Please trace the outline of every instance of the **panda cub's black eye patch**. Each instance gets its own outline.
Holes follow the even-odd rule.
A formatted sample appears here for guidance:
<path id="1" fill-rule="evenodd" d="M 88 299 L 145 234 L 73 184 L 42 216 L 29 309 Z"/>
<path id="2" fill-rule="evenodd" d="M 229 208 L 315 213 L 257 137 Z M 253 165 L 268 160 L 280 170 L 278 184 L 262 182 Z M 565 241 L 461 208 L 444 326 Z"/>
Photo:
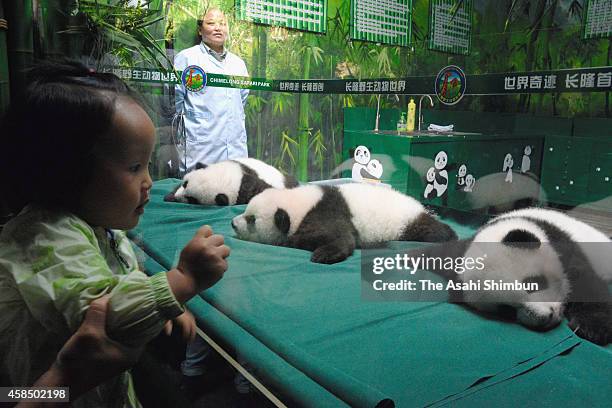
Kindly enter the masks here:
<path id="1" fill-rule="evenodd" d="M 503 238 L 502 242 L 506 245 L 517 248 L 524 249 L 538 249 L 542 243 L 540 241 L 532 232 L 520 229 L 516 229 L 511 231 Z"/>
<path id="2" fill-rule="evenodd" d="M 247 224 L 254 224 L 255 222 L 255 216 L 253 215 L 247 215 L 249 216 L 245 216 L 245 221 L 246 219 Z"/>
<path id="3" fill-rule="evenodd" d="M 537 285 L 537 289 L 531 290 L 526 290 L 526 292 L 531 293 L 541 291 L 547 289 L 549 285 L 548 281 L 546 277 L 542 275 L 536 275 L 538 276 L 534 276 L 526 278 L 521 281 L 525 284 L 530 283 L 536 283 Z"/>
<path id="4" fill-rule="evenodd" d="M 215 198 L 215 203 L 219 206 L 225 206 L 229 205 L 229 200 L 227 195 L 222 193 L 218 194 L 217 194 Z"/>
<path id="5" fill-rule="evenodd" d="M 183 188 L 187 188 L 188 182 L 189 181 L 184 181 L 182 185 Z"/>

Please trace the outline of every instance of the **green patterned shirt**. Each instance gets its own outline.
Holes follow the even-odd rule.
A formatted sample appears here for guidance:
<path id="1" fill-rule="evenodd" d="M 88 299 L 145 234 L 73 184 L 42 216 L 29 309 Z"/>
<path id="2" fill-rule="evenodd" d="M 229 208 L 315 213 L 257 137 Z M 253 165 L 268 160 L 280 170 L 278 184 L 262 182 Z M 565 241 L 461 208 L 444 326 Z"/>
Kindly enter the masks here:
<path id="1" fill-rule="evenodd" d="M 33 207 L 28 207 L 6 225 L 0 235 L 0 368 L 0 372 L 10 377 L 15 386 L 25 386 L 32 383 L 49 368 L 59 350 L 69 336 L 77 330 L 91 301 L 109 293 L 111 298 L 107 317 L 107 331 L 110 337 L 126 344 L 144 345 L 159 334 L 166 321 L 180 315 L 184 310 L 171 293 L 165 272 L 150 277 L 139 270 L 137 259 L 129 241 L 123 232 L 92 227 L 79 218 L 69 213 L 55 212 Z M 101 407 L 140 407 L 134 394 L 129 373 L 125 373 L 80 397 L 74 406 Z"/>

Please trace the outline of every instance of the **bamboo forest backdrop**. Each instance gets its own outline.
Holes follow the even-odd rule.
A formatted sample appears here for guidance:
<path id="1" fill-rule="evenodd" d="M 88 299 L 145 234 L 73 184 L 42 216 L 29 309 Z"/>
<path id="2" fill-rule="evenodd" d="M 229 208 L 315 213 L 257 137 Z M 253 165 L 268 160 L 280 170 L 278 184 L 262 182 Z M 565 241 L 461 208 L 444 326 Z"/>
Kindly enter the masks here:
<path id="1" fill-rule="evenodd" d="M 29 0 L 18 2 L 0 0 L 0 16 L 20 16 L 32 21 L 32 28 L 15 30 L 16 21 L 8 21 L 16 34 L 10 39 L 8 52 L 13 93 L 21 78 L 14 68 L 36 59 L 59 55 L 79 57 L 94 66 L 113 65 L 132 67 L 169 67 L 175 53 L 197 43 L 196 21 L 207 7 L 217 6 L 226 12 L 230 23 L 229 49 L 245 60 L 251 76 L 270 79 L 387 78 L 435 74 L 445 65 L 456 64 L 469 74 L 528 71 L 612 65 L 612 38 L 583 40 L 581 33 L 586 0 L 474 0 L 471 52 L 466 56 L 431 51 L 427 48 L 429 0 L 413 0 L 412 45 L 406 48 L 349 40 L 350 1 L 346 0 L 329 0 L 326 34 L 315 34 L 235 20 L 234 0 Z M 251 90 L 246 107 L 246 120 L 250 155 L 272 164 L 303 179 L 323 179 L 335 175 L 334 170 L 342 162 L 343 107 L 376 106 L 376 97 L 369 95 L 316 95 L 258 91 Z M 532 113 L 536 115 L 569 117 L 586 116 L 610 116 L 609 92 L 487 96 L 467 96 L 452 108 L 437 104 L 435 109 Z M 170 85 L 147 85 L 135 83 L 147 98 L 158 127 L 160 139 L 158 154 L 172 141 L 173 92 Z M 402 95 L 399 102 L 381 97 L 381 106 L 405 109 L 409 95 Z M 158 162 L 157 177 L 165 177 L 162 156 L 162 163 Z M 11 40 L 13 49 L 30 50 L 30 53 L 11 53 Z"/>

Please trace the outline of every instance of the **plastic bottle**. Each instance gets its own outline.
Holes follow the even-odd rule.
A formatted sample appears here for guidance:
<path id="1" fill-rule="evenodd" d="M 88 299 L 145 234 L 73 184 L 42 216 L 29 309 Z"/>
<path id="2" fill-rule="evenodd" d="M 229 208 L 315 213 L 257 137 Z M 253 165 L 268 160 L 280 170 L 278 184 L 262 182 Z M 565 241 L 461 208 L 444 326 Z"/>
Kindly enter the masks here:
<path id="1" fill-rule="evenodd" d="M 408 104 L 408 108 L 407 127 L 406 131 L 410 132 L 414 131 L 415 127 L 415 123 L 416 105 L 413 98 L 411 98 L 409 103 Z"/>
<path id="2" fill-rule="evenodd" d="M 405 113 L 402 113 L 401 116 L 400 120 L 397 123 L 397 129 L 398 133 L 406 131 L 406 126 Z"/>

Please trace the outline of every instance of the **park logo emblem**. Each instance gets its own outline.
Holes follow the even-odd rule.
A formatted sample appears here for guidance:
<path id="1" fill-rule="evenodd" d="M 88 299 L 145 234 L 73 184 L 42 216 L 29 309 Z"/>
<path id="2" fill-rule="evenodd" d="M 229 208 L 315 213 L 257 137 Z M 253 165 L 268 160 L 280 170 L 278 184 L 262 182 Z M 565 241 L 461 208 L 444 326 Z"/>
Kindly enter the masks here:
<path id="1" fill-rule="evenodd" d="M 446 105 L 453 105 L 459 102 L 465 93 L 466 89 L 466 77 L 463 71 L 457 66 L 452 65 L 444 68 L 437 75 L 435 82 L 435 92 L 437 97 L 440 102 Z"/>
<path id="2" fill-rule="evenodd" d="M 207 81 L 207 76 L 203 69 L 195 64 L 190 66 L 186 67 L 182 74 L 181 79 L 182 83 L 188 91 L 193 92 L 198 92 L 203 89 L 206 85 Z"/>

